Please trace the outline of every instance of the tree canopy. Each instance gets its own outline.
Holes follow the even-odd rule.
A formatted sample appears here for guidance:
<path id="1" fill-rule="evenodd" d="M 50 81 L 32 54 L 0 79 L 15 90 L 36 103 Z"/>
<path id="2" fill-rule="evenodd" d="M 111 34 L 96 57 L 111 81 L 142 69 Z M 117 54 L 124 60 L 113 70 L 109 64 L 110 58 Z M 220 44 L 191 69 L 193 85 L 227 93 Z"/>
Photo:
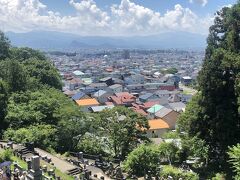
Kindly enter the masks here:
<path id="1" fill-rule="evenodd" d="M 11 47 L 9 39 L 8 39 L 2 31 L 0 31 L 0 60 L 3 60 L 10 56 L 10 47 Z"/>
<path id="2" fill-rule="evenodd" d="M 210 33 L 207 40 L 208 44 L 202 69 L 199 74 L 198 80 L 199 86 L 199 92 L 197 95 L 188 106 L 185 113 L 179 118 L 179 127 L 180 131 L 184 131 L 191 137 L 197 137 L 203 140 L 209 148 L 208 155 L 211 161 L 222 165 L 226 165 L 227 159 L 227 154 L 228 146 L 236 145 L 240 138 L 240 118 L 239 114 L 240 96 L 239 86 L 240 72 L 240 36 L 239 38 L 240 30 L 240 2 L 230 8 L 229 7 L 225 7 L 221 10 L 217 12 L 214 24 L 210 28 Z"/>

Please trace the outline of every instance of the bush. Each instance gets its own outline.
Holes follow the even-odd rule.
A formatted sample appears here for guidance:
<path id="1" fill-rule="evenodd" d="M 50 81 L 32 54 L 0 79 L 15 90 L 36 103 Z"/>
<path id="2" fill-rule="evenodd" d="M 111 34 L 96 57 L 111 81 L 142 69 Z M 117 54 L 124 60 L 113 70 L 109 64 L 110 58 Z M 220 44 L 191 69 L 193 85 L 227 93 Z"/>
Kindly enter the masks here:
<path id="1" fill-rule="evenodd" d="M 80 151 L 84 152 L 88 154 L 94 155 L 98 155 L 100 154 L 104 155 L 106 154 L 103 148 L 104 145 L 102 144 L 101 139 L 97 138 L 99 137 L 89 135 L 85 135 L 78 145 L 77 147 L 78 151 Z"/>
<path id="2" fill-rule="evenodd" d="M 228 154 L 230 158 L 229 162 L 232 166 L 234 173 L 236 173 L 234 178 L 237 180 L 239 180 L 240 178 L 240 144 L 236 144 L 238 145 L 229 148 Z"/>
<path id="3" fill-rule="evenodd" d="M 162 138 L 165 139 L 179 139 L 180 138 L 178 132 L 169 131 L 165 133 L 164 133 Z"/>
<path id="4" fill-rule="evenodd" d="M 174 179 L 178 179 L 181 178 L 185 180 L 199 180 L 199 176 L 195 173 L 191 172 L 186 172 L 181 170 L 181 169 L 171 166 L 164 166 L 160 173 L 160 177 L 165 179 L 166 178 L 167 180 L 168 176 L 170 176 Z"/>
<path id="5" fill-rule="evenodd" d="M 178 154 L 179 148 L 173 143 L 162 142 L 159 146 L 158 148 L 159 154 L 161 158 L 162 159 L 167 160 L 169 164 L 170 164 L 178 160 L 179 158 L 178 159 Z"/>
<path id="6" fill-rule="evenodd" d="M 226 175 L 221 173 L 217 173 L 212 179 L 213 180 L 225 180 L 226 179 Z"/>
<path id="7" fill-rule="evenodd" d="M 151 171 L 152 175 L 157 174 L 157 170 L 159 166 L 160 160 L 159 151 L 157 146 L 151 145 L 141 145 L 135 149 L 130 153 L 125 161 L 124 160 L 123 166 L 124 170 L 125 170 L 130 174 L 136 175 L 139 176 L 143 176 L 149 171 Z"/>
<path id="8" fill-rule="evenodd" d="M 0 153 L 0 162 L 9 161 L 11 160 L 12 152 L 12 151 L 8 149 Z"/>

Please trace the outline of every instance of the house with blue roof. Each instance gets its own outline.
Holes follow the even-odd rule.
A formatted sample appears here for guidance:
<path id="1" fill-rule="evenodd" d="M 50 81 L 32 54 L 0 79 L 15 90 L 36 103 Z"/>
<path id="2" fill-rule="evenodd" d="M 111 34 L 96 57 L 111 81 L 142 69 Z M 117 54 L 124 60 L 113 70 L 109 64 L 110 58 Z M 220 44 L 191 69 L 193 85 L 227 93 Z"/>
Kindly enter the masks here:
<path id="1" fill-rule="evenodd" d="M 79 91 L 81 92 L 77 92 L 74 96 L 73 94 L 72 99 L 76 101 L 77 100 L 89 98 L 89 96 L 88 96 L 83 92 Z"/>
<path id="2" fill-rule="evenodd" d="M 156 95 L 152 93 L 146 93 L 144 94 L 139 96 L 139 100 L 144 103 L 148 101 L 156 100 L 160 98 Z"/>

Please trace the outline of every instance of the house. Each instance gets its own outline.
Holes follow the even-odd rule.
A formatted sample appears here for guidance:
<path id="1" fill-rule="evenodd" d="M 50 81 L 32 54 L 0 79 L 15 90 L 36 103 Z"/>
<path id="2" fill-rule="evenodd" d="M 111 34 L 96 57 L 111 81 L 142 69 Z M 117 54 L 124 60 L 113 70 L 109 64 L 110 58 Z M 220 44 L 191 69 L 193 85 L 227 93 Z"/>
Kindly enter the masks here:
<path id="1" fill-rule="evenodd" d="M 111 91 L 109 92 L 118 93 L 119 93 L 123 91 L 123 89 L 122 85 L 118 84 L 115 84 L 110 86 L 107 88 Z"/>
<path id="2" fill-rule="evenodd" d="M 93 83 L 88 86 L 97 90 L 106 90 L 108 86 L 107 85 L 106 83 Z"/>
<path id="3" fill-rule="evenodd" d="M 159 100 L 155 100 L 153 101 L 149 101 L 142 104 L 142 108 L 146 110 L 157 104 L 161 103 L 160 102 Z"/>
<path id="4" fill-rule="evenodd" d="M 77 88 L 81 86 L 79 85 L 83 84 L 83 81 L 81 79 L 77 78 L 74 78 L 70 80 L 66 83 L 69 85 L 69 89 L 72 90 L 76 89 Z"/>
<path id="5" fill-rule="evenodd" d="M 148 101 L 154 100 L 158 99 L 158 96 L 152 93 L 144 93 L 143 95 L 139 96 L 139 100 L 144 103 Z"/>
<path id="6" fill-rule="evenodd" d="M 156 104 L 151 107 L 152 108 L 147 109 L 148 114 L 149 113 L 148 117 L 150 118 L 154 118 L 155 117 L 155 113 L 156 113 L 163 108 L 164 108 L 162 105 Z"/>
<path id="7" fill-rule="evenodd" d="M 131 94 L 127 92 L 121 92 L 119 93 L 115 93 L 115 95 L 114 96 L 110 96 L 109 99 L 109 101 L 113 102 L 116 106 L 117 105 L 132 106 L 130 105 L 136 101 L 136 97 Z"/>
<path id="8" fill-rule="evenodd" d="M 80 106 L 88 106 L 99 105 L 99 102 L 94 98 L 88 98 L 86 99 L 76 100 L 76 103 Z"/>
<path id="9" fill-rule="evenodd" d="M 124 78 L 124 82 L 126 85 L 139 84 L 143 84 L 145 80 L 144 76 L 139 74 L 135 74 L 137 75 L 132 75 L 128 77 Z"/>
<path id="10" fill-rule="evenodd" d="M 92 79 L 90 78 L 82 78 L 83 83 L 86 85 L 90 85 L 92 83 Z"/>
<path id="11" fill-rule="evenodd" d="M 113 84 L 119 84 L 124 85 L 124 81 L 121 79 L 117 78 L 113 78 Z"/>
<path id="12" fill-rule="evenodd" d="M 87 86 L 88 87 L 80 88 L 80 90 L 89 96 L 90 96 L 94 93 L 98 91 L 97 89 Z"/>
<path id="13" fill-rule="evenodd" d="M 137 107 L 132 107 L 129 109 L 131 109 L 138 114 L 143 115 L 141 116 L 146 116 L 149 114 L 147 113 L 142 109 Z"/>
<path id="14" fill-rule="evenodd" d="M 166 122 L 169 126 L 170 129 L 175 129 L 176 127 L 176 123 L 179 116 L 179 113 L 171 109 L 164 107 L 162 108 L 158 111 L 155 113 L 155 117 L 160 118 Z"/>
<path id="15" fill-rule="evenodd" d="M 76 100 L 85 99 L 89 98 L 89 96 L 88 96 L 83 92 L 79 91 L 81 92 L 77 92 L 74 96 L 73 94 L 72 99 L 76 101 Z"/>
<path id="16" fill-rule="evenodd" d="M 79 105 L 77 106 L 81 106 L 83 111 L 89 111 L 89 107 L 96 106 L 100 105 L 99 104 L 99 102 L 94 98 L 90 98 L 86 99 L 82 99 L 74 101 Z"/>
<path id="17" fill-rule="evenodd" d="M 102 112 L 101 111 L 114 108 L 114 105 L 106 105 L 104 106 L 93 106 L 89 108 L 91 112 L 96 112 L 94 113 L 98 112 Z"/>
<path id="18" fill-rule="evenodd" d="M 100 90 L 96 92 L 92 95 L 92 97 L 97 99 L 101 104 L 104 104 L 109 101 L 108 97 L 112 96 L 114 94 L 103 90 Z"/>
<path id="19" fill-rule="evenodd" d="M 177 94 L 172 94 L 168 99 L 169 102 L 172 103 L 176 102 L 180 102 L 181 100 L 180 96 Z"/>
<path id="20" fill-rule="evenodd" d="M 150 119 L 152 120 L 148 120 L 149 127 L 150 128 L 146 130 L 147 136 L 149 138 L 158 138 L 163 137 L 161 136 L 169 130 L 169 126 L 164 120 L 160 119 Z"/>
<path id="21" fill-rule="evenodd" d="M 146 83 L 145 85 L 144 83 L 144 88 L 147 90 L 166 90 L 171 91 L 175 90 L 175 86 L 174 84 L 160 83 Z"/>
<path id="22" fill-rule="evenodd" d="M 126 85 L 126 89 L 127 88 L 129 92 L 134 93 L 132 92 L 139 93 L 144 90 L 144 85 L 142 84 L 132 84 L 130 85 Z"/>
<path id="23" fill-rule="evenodd" d="M 155 91 L 154 94 L 155 94 L 159 97 L 165 97 L 169 98 L 170 96 L 179 93 L 176 91 L 162 90 L 157 90 L 159 91 Z"/>
<path id="24" fill-rule="evenodd" d="M 183 85 L 187 85 L 186 86 L 191 84 L 192 82 L 192 78 L 189 76 L 185 76 L 181 78 L 181 82 Z"/>
<path id="25" fill-rule="evenodd" d="M 182 102 L 172 102 L 174 103 L 169 103 L 168 106 L 170 108 L 177 112 L 184 112 L 186 107 L 186 106 L 187 105 Z"/>
<path id="26" fill-rule="evenodd" d="M 63 92 L 66 96 L 71 97 L 77 93 L 77 91 L 73 90 L 66 90 Z"/>
<path id="27" fill-rule="evenodd" d="M 79 77 L 84 76 L 82 75 L 86 74 L 81 71 L 77 70 L 73 72 L 73 75 Z"/>
<path id="28" fill-rule="evenodd" d="M 182 102 L 187 103 L 192 99 L 192 95 L 183 94 L 179 94 L 179 98 L 180 97 Z"/>
<path id="29" fill-rule="evenodd" d="M 110 86 L 114 84 L 113 81 L 112 77 L 106 77 L 99 80 L 100 83 L 106 83 L 108 87 L 109 86 Z"/>

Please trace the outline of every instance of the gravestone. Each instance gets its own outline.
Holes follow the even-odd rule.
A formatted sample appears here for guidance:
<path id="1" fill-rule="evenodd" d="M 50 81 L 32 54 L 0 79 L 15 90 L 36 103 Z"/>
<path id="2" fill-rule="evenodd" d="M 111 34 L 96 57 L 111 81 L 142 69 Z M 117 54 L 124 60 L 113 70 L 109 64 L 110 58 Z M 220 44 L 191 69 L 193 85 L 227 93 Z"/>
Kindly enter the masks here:
<path id="1" fill-rule="evenodd" d="M 83 152 L 79 152 L 78 155 L 78 160 L 82 163 L 84 163 Z"/>
<path id="2" fill-rule="evenodd" d="M 12 150 L 13 148 L 13 141 L 12 143 L 11 141 L 7 143 L 7 147 L 11 148 Z"/>
<path id="3" fill-rule="evenodd" d="M 28 178 L 31 180 L 41 180 L 42 178 L 42 172 L 40 168 L 40 157 L 38 156 L 32 156 L 31 161 L 31 170 L 29 172 Z"/>
<path id="4" fill-rule="evenodd" d="M 116 170 L 116 179 L 123 179 L 123 177 L 124 177 L 122 172 L 121 167 L 117 167 Z"/>
<path id="5" fill-rule="evenodd" d="M 31 169 L 31 159 L 26 159 L 28 169 L 27 167 L 27 170 L 29 170 Z"/>
<path id="6" fill-rule="evenodd" d="M 33 152 L 34 152 L 34 143 L 32 142 L 29 142 L 25 143 L 26 148 L 30 151 Z"/>

